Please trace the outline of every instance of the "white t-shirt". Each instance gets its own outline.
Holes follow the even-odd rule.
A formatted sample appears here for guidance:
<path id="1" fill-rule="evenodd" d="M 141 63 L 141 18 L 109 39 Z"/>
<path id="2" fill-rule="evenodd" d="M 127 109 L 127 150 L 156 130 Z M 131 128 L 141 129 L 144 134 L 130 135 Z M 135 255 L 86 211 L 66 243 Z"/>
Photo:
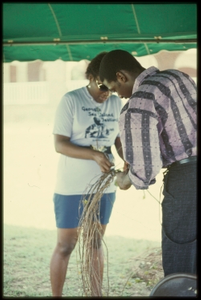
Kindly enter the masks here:
<path id="1" fill-rule="evenodd" d="M 83 87 L 76 90 L 70 91 L 63 96 L 56 111 L 55 120 L 53 130 L 53 134 L 57 134 L 70 137 L 71 142 L 80 146 L 88 146 L 92 145 L 96 147 L 105 146 L 113 146 L 116 138 L 119 134 L 119 129 L 118 122 L 123 102 L 119 97 L 112 95 L 103 103 L 97 103 L 89 93 L 86 87 Z M 99 166 L 95 161 L 82 159 L 73 158 L 60 154 L 57 173 L 56 182 L 55 193 L 66 195 L 83 194 L 89 190 L 90 186 L 96 182 L 102 174 Z M 116 187 L 113 182 L 107 189 L 105 192 L 110 193 L 115 191 Z M 109 155 L 110 160 L 114 162 L 114 158 L 112 154 Z"/>

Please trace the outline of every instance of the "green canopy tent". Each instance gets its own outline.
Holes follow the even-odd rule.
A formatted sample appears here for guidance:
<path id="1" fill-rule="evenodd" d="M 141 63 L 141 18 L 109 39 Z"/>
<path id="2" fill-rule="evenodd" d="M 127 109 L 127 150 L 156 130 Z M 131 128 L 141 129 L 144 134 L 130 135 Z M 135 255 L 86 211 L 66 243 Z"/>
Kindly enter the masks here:
<path id="1" fill-rule="evenodd" d="M 123 49 L 128 51 L 135 56 L 143 56 L 153 54 L 162 50 L 175 51 L 181 51 L 197 47 L 197 6 L 193 3 L 173 4 L 153 4 L 119 3 L 115 4 L 107 3 L 23 3 L 3 3 L 3 62 L 11 62 L 15 60 L 22 61 L 31 61 L 39 59 L 43 61 L 54 61 L 58 59 L 65 61 L 78 61 L 84 59 L 90 60 L 101 51 L 110 51 L 114 49 Z"/>

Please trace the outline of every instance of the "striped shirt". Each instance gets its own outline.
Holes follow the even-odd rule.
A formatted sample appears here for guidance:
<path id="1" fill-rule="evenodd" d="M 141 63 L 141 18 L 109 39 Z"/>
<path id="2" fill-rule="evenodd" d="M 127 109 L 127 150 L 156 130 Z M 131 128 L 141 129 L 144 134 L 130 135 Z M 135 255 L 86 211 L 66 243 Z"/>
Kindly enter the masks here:
<path id="1" fill-rule="evenodd" d="M 166 167 L 174 162 L 188 157 L 197 155 L 197 99 L 196 101 L 197 94 L 195 82 L 186 74 L 172 69 L 161 71 L 154 67 L 150 67 L 141 73 L 136 79 L 133 88 L 132 95 L 122 109 L 119 121 L 120 135 L 125 160 L 131 165 L 128 174 L 133 185 L 138 189 L 147 189 L 149 185 L 155 183 L 155 178 L 162 168 Z"/>

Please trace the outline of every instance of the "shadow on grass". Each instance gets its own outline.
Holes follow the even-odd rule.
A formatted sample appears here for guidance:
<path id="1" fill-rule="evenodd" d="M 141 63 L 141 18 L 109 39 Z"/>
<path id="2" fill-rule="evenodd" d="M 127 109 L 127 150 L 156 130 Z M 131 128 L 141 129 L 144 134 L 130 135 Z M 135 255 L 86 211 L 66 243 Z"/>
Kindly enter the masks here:
<path id="1" fill-rule="evenodd" d="M 47 297 L 51 296 L 51 289 L 49 275 L 49 267 L 50 261 L 56 242 L 56 230 L 49 230 L 30 228 L 8 225 L 4 225 L 3 256 L 4 260 L 3 273 L 3 297 Z M 140 269 L 140 265 L 144 260 L 145 254 L 153 253 L 154 249 L 160 249 L 160 243 L 154 241 L 130 239 L 119 236 L 108 236 L 104 238 L 106 244 L 105 253 L 109 263 L 105 260 L 105 270 L 107 270 L 109 275 L 109 296 L 149 296 L 152 286 L 147 280 L 138 277 L 136 269 L 138 263 Z M 76 248 L 71 256 L 63 292 L 64 296 L 76 297 L 82 296 L 81 281 L 78 266 L 79 262 Z M 138 257 L 143 254 L 143 260 Z"/>

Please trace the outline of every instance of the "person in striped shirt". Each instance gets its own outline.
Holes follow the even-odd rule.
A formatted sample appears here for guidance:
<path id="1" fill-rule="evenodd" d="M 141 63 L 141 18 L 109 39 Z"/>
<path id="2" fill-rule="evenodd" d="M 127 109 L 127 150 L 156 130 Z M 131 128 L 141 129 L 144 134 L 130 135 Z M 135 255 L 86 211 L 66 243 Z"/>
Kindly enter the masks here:
<path id="1" fill-rule="evenodd" d="M 137 190 L 147 189 L 156 182 L 156 176 L 162 168 L 165 168 L 163 179 L 164 183 L 162 207 L 162 259 L 164 276 L 174 273 L 196 273 L 196 251 L 197 235 L 196 231 L 197 221 L 196 217 L 197 213 L 196 199 L 197 195 L 197 165 L 196 161 L 197 155 L 197 94 L 195 82 L 190 76 L 178 70 L 170 69 L 161 71 L 153 66 L 146 69 L 127 51 L 119 49 L 108 52 L 101 62 L 99 73 L 100 79 L 105 86 L 112 92 L 116 92 L 120 98 L 129 98 L 121 111 L 119 121 L 120 136 L 124 158 L 128 165 L 128 170 L 116 174 L 116 182 L 121 190 L 126 190 L 133 185 Z"/>

